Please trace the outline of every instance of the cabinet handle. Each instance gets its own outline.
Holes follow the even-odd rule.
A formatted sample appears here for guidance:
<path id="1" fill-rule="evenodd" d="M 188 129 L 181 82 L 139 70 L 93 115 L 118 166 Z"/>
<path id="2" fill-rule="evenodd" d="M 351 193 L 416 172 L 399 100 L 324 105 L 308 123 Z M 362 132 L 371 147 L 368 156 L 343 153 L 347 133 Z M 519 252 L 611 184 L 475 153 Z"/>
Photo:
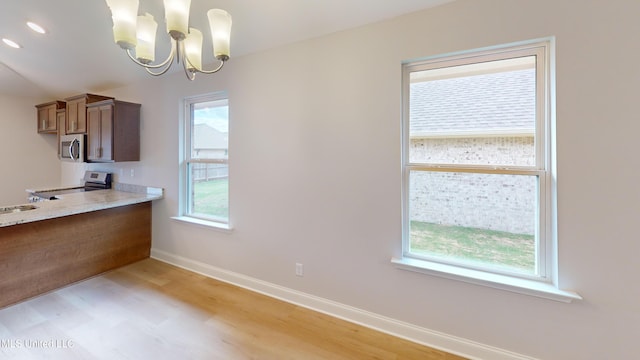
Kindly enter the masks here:
<path id="1" fill-rule="evenodd" d="M 47 128 L 46 124 L 46 120 L 44 118 L 42 121 L 42 129 L 46 129 Z"/>
<path id="2" fill-rule="evenodd" d="M 76 123 L 77 122 L 73 121 L 71 123 L 71 131 L 75 131 L 76 129 Z"/>

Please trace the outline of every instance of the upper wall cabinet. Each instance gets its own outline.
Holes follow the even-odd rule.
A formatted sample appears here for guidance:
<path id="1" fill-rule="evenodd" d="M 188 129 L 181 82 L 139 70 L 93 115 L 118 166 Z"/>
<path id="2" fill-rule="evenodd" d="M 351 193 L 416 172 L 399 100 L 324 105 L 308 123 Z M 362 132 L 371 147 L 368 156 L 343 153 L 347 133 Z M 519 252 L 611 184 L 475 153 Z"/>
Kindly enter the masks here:
<path id="1" fill-rule="evenodd" d="M 66 107 L 65 134 L 83 134 L 87 132 L 87 105 L 96 102 L 114 98 L 99 95 L 89 94 L 84 94 L 66 98 Z"/>
<path id="2" fill-rule="evenodd" d="M 141 105 L 112 99 L 93 103 L 87 105 L 87 136 L 86 149 L 88 162 L 140 161 L 140 111 Z"/>
<path id="3" fill-rule="evenodd" d="M 53 101 L 47 103 L 36 105 L 37 111 L 37 129 L 38 133 L 50 133 L 54 134 L 58 133 L 58 116 L 57 114 L 59 109 L 65 109 L 65 102 L 61 101 Z"/>

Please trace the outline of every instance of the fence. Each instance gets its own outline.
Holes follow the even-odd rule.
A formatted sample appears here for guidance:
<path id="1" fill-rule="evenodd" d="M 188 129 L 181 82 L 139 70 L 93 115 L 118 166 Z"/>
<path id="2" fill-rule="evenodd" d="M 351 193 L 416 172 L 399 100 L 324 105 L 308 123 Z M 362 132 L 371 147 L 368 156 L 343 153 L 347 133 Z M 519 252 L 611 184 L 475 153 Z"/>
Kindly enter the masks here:
<path id="1" fill-rule="evenodd" d="M 228 177 L 228 165 L 224 164 L 211 164 L 193 163 L 192 168 L 193 181 L 196 182 L 206 181 L 214 179 L 224 178 Z"/>

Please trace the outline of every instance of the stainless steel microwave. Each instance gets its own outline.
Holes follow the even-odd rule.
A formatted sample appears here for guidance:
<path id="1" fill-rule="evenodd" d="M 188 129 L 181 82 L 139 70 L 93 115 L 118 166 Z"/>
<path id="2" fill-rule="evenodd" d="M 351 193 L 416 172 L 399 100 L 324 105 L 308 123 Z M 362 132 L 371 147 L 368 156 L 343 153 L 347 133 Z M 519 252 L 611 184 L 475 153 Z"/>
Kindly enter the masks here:
<path id="1" fill-rule="evenodd" d="M 76 134 L 72 135 L 62 135 L 59 142 L 60 158 L 62 161 L 75 162 L 85 162 L 86 150 L 85 144 L 86 142 L 86 135 L 80 134 Z"/>

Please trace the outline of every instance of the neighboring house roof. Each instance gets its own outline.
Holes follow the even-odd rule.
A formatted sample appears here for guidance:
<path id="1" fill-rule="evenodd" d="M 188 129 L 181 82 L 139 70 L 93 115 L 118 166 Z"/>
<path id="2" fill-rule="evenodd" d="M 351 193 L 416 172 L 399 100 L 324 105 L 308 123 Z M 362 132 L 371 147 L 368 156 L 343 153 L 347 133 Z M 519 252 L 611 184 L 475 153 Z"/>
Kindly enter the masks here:
<path id="1" fill-rule="evenodd" d="M 535 69 L 526 69 L 507 72 L 502 72 L 465 77 L 460 77 L 412 83 L 410 90 L 410 132 L 412 137 L 457 135 L 478 133 L 485 134 L 498 134 L 533 133 L 535 126 Z"/>
<path id="2" fill-rule="evenodd" d="M 196 124 L 194 131 L 194 149 L 228 149 L 228 134 L 220 131 L 206 124 Z"/>

